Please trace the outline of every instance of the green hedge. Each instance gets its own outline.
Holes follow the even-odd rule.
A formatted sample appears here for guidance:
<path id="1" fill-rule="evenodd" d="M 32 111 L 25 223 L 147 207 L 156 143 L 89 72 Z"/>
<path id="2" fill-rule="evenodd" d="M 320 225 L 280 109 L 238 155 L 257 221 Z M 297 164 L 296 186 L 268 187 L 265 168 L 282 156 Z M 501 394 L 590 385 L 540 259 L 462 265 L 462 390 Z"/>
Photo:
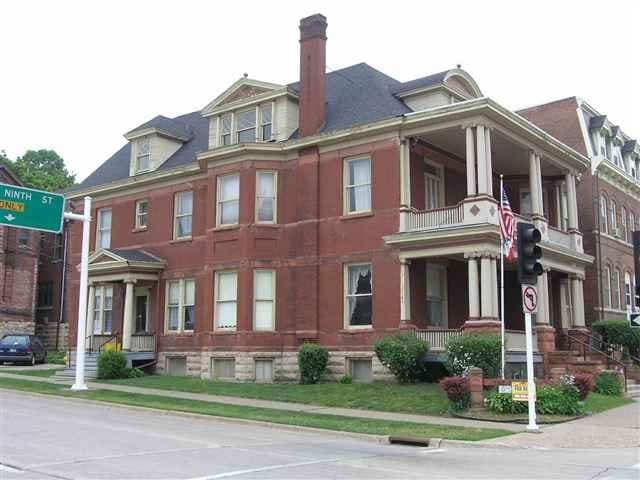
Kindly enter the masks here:
<path id="1" fill-rule="evenodd" d="M 462 335 L 451 339 L 447 344 L 447 357 L 446 366 L 452 375 L 462 375 L 467 368 L 474 367 L 482 368 L 485 377 L 496 377 L 500 374 L 501 362 L 501 340 L 499 336 L 494 334 L 472 334 L 470 335 Z"/>
<path id="2" fill-rule="evenodd" d="M 299 348 L 298 360 L 301 377 L 301 383 L 306 384 L 313 384 L 318 383 L 324 374 L 327 368 L 329 357 L 329 353 L 327 349 L 319 345 L 310 343 L 305 343 Z"/>
<path id="3" fill-rule="evenodd" d="M 595 378 L 594 387 L 595 392 L 603 395 L 614 396 L 621 396 L 623 391 L 622 385 L 620 379 L 617 374 L 606 372 L 602 372 Z"/>
<path id="4" fill-rule="evenodd" d="M 127 362 L 126 355 L 120 351 L 104 351 L 99 354 L 97 361 L 98 372 L 97 370 L 98 378 L 105 379 L 111 379 L 128 378 L 129 375 L 126 366 Z"/>
<path id="5" fill-rule="evenodd" d="M 397 332 L 378 340 L 374 344 L 374 350 L 381 363 L 391 371 L 400 383 L 414 383 L 420 380 L 425 374 L 425 357 L 429 349 L 429 343 L 418 338 L 412 333 L 405 333 Z"/>
<path id="6" fill-rule="evenodd" d="M 628 320 L 605 320 L 592 323 L 592 330 L 600 334 L 606 342 L 624 347 L 632 355 L 637 357 L 640 353 L 640 329 L 635 329 L 630 326 Z"/>
<path id="7" fill-rule="evenodd" d="M 574 386 L 569 384 L 558 384 L 554 385 L 539 385 L 536 389 L 536 411 L 541 414 L 554 415 L 576 415 L 582 412 L 583 406 L 580 402 L 579 393 L 578 389 Z M 503 394 L 493 390 L 486 395 L 486 407 L 493 412 L 503 414 L 518 414 L 527 413 L 528 409 L 528 402 L 513 401 L 510 393 L 508 394 Z"/>

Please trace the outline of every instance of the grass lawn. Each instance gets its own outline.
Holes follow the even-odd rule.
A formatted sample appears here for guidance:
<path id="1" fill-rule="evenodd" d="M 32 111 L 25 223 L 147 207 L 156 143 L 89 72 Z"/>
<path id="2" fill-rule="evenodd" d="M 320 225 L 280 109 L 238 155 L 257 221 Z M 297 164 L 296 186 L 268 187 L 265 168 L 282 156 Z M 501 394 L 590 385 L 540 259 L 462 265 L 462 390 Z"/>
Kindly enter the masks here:
<path id="1" fill-rule="evenodd" d="M 22 370 L 8 370 L 10 369 L 4 370 L 5 369 L 0 370 L 0 373 L 6 373 L 20 375 L 40 377 L 50 377 L 54 375 L 56 371 L 62 370 L 59 368 L 55 369 L 44 369 Z"/>
<path id="2" fill-rule="evenodd" d="M 331 430 L 380 435 L 399 435 L 474 441 L 509 435 L 515 432 L 498 429 L 473 428 L 392 421 L 363 419 L 359 418 L 288 411 L 281 411 L 263 408 L 248 407 L 165 397 L 156 395 L 145 395 L 103 390 L 91 390 L 84 392 L 72 392 L 65 386 L 57 384 L 0 378 L 0 387 L 16 390 L 66 397 L 88 399 L 117 404 L 210 415 L 222 417 L 256 420 L 286 425 L 296 425 Z"/>
<path id="3" fill-rule="evenodd" d="M 119 380 L 111 380 L 107 382 L 135 386 L 216 395 L 222 395 L 247 398 L 319 405 L 324 406 L 431 415 L 447 415 L 448 401 L 438 384 L 424 384 L 406 385 L 379 383 L 365 384 L 351 384 L 325 383 L 312 385 L 292 384 L 265 384 L 221 382 L 188 377 L 175 377 L 163 375 L 152 375 L 139 378 Z"/>
<path id="4" fill-rule="evenodd" d="M 626 405 L 633 402 L 631 399 L 623 397 L 609 396 L 591 392 L 587 397 L 585 404 L 585 412 L 598 413 L 614 408 Z"/>

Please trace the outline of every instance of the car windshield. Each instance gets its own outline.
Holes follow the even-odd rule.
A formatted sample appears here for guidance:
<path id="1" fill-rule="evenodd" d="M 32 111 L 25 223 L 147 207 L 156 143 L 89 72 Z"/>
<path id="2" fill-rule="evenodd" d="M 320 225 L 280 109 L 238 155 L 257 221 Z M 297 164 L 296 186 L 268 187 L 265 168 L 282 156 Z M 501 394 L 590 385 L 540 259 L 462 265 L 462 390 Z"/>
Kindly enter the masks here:
<path id="1" fill-rule="evenodd" d="M 28 346 L 28 336 L 20 335 L 8 335 L 0 340 L 0 345 L 7 346 Z"/>

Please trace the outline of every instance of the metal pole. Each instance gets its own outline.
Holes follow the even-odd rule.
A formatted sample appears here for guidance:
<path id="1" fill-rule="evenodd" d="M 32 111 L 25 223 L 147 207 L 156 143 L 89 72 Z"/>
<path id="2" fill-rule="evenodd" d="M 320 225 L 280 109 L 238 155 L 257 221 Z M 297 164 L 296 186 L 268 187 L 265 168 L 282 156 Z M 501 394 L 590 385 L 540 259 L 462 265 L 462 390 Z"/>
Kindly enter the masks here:
<path id="1" fill-rule="evenodd" d="M 90 223 L 91 219 L 91 197 L 85 196 L 84 201 L 83 230 L 82 245 L 79 296 L 77 330 L 76 355 L 76 362 L 75 383 L 72 385 L 71 390 L 88 390 L 85 381 L 86 326 L 87 306 L 88 265 L 89 247 Z M 69 218 L 78 218 L 75 214 Z"/>
<path id="2" fill-rule="evenodd" d="M 65 291 L 67 260 L 67 227 L 66 222 L 63 222 L 62 232 L 63 238 L 63 248 L 62 267 L 61 278 L 60 299 L 58 320 L 56 328 L 56 352 L 59 348 L 60 326 L 64 318 L 64 301 Z"/>
<path id="3" fill-rule="evenodd" d="M 500 228 L 501 248 L 500 246 L 501 269 L 501 378 L 505 380 L 505 319 L 504 296 L 504 239 L 503 237 L 502 228 Z M 503 176 L 501 173 L 500 178 L 500 214 L 502 214 L 503 202 Z"/>
<path id="4" fill-rule="evenodd" d="M 527 431 L 534 432 L 540 431 L 536 423 L 535 398 L 535 386 L 533 360 L 532 324 L 531 313 L 525 313 L 526 354 L 527 368 L 528 396 L 528 420 Z"/>

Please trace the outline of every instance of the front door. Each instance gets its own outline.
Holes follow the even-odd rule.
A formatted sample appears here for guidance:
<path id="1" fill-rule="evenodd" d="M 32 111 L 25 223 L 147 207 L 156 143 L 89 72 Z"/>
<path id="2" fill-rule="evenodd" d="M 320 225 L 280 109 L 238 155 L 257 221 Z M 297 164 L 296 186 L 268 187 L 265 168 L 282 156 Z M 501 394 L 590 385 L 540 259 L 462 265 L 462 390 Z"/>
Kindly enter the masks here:
<path id="1" fill-rule="evenodd" d="M 136 292 L 135 301 L 135 333 L 148 332 L 148 310 L 149 296 L 148 291 L 144 291 L 140 292 Z"/>

